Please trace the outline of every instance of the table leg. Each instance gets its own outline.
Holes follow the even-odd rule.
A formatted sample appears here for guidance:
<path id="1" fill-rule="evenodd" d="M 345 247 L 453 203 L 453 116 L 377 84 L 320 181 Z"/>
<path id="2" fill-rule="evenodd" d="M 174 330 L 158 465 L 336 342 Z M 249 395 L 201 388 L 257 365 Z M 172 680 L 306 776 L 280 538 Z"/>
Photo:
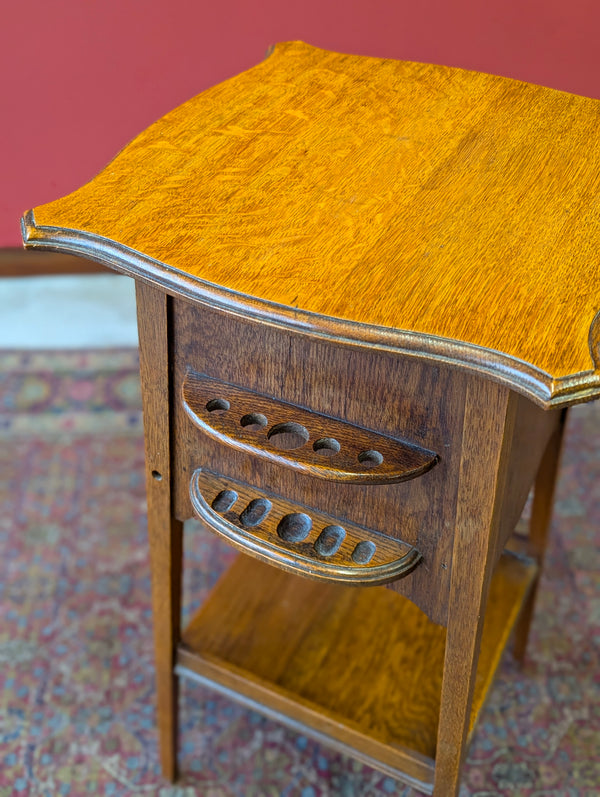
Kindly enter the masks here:
<path id="1" fill-rule="evenodd" d="M 178 710 L 179 680 L 174 671 L 175 650 L 180 638 L 181 583 L 183 523 L 173 520 L 165 523 L 160 511 L 154 511 L 149 516 L 149 537 L 151 556 L 152 582 L 152 596 L 155 654 L 155 669 L 157 700 L 157 712 L 161 766 L 164 778 L 173 781 L 177 780 Z"/>
<path id="2" fill-rule="evenodd" d="M 567 414 L 568 410 L 561 411 L 560 421 L 546 448 L 535 480 L 532 512 L 529 527 L 528 554 L 539 563 L 538 575 L 532 586 L 529 597 L 523 608 L 520 618 L 515 630 L 514 654 L 516 659 L 523 664 L 525 656 L 530 627 L 533 615 L 542 562 L 545 553 L 552 514 L 554 495 L 558 472 Z"/>
<path id="3" fill-rule="evenodd" d="M 515 397 L 505 388 L 490 382 L 477 381 L 468 386 L 465 406 L 462 451 L 452 562 L 450 596 L 433 793 L 436 797 L 453 797 L 458 794 L 462 767 L 470 725 L 471 709 L 483 622 L 493 566 L 492 557 L 498 532 L 500 509 L 507 469 L 516 409 Z"/>
<path id="4" fill-rule="evenodd" d="M 174 672 L 175 654 L 181 631 L 181 588 L 183 545 L 183 524 L 173 517 L 171 488 L 170 421 L 170 392 L 168 358 L 169 299 L 163 292 L 138 281 L 136 288 L 140 345 L 140 368 L 143 401 L 148 512 L 148 527 L 152 581 L 152 600 L 154 629 L 157 706 L 160 752 L 163 775 L 173 782 L 177 776 L 178 680 Z"/>

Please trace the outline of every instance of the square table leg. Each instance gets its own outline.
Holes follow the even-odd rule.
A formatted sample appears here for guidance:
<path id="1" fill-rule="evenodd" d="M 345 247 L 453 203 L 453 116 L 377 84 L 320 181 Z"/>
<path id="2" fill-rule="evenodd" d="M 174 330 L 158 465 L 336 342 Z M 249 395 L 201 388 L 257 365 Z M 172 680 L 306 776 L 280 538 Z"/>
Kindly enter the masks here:
<path id="1" fill-rule="evenodd" d="M 551 522 L 555 491 L 568 409 L 563 409 L 559 422 L 547 445 L 535 480 L 532 510 L 529 528 L 527 554 L 538 562 L 538 574 L 515 630 L 514 654 L 516 659 L 523 664 L 534 609 L 537 590 Z"/>
<path id="2" fill-rule="evenodd" d="M 140 367 L 143 401 L 148 511 L 148 530 L 151 566 L 158 727 L 162 771 L 165 778 L 173 781 L 177 778 L 178 678 L 174 671 L 176 647 L 180 637 L 181 615 L 181 583 L 183 560 L 183 523 L 175 518 L 172 509 L 170 447 L 170 397 L 168 355 L 168 304 L 170 300 L 164 293 L 141 282 L 136 282 L 136 293 L 140 347 Z"/>
<path id="3" fill-rule="evenodd" d="M 466 752 L 481 636 L 489 587 L 494 565 L 493 559 L 516 412 L 515 396 L 508 389 L 490 382 L 472 379 L 467 389 L 452 565 L 447 631 L 437 744 L 433 795 L 437 797 L 451 797 L 458 794 L 462 765 Z"/>

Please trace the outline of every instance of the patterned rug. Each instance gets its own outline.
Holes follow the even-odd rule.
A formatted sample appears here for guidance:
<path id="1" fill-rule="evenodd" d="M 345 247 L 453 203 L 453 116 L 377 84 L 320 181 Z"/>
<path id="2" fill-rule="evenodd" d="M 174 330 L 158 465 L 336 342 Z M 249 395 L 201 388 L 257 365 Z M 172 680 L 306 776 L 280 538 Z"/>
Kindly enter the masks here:
<path id="1" fill-rule="evenodd" d="M 149 574 L 146 549 L 142 430 L 136 353 L 131 351 L 76 353 L 0 353 L 0 491 L 0 797 L 19 795 L 156 795 L 160 797 L 344 796 L 397 795 L 416 797 L 418 793 L 362 765 L 187 681 L 183 683 L 181 765 L 183 776 L 178 788 L 166 785 L 159 776 L 155 727 Z M 507 654 L 474 739 L 464 773 L 464 796 L 598 797 L 600 787 L 600 403 L 575 408 L 570 421 L 551 542 L 525 669 L 520 670 Z M 198 606 L 234 554 L 194 523 L 186 525 L 186 615 Z"/>

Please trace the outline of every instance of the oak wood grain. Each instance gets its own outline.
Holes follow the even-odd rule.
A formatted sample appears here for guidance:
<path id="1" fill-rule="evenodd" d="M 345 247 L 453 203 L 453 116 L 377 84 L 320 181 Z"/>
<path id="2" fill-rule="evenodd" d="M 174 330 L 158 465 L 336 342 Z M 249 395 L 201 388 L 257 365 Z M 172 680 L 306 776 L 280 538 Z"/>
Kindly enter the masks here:
<path id="1" fill-rule="evenodd" d="M 405 540 L 424 552 L 423 564 L 390 588 L 407 596 L 442 626 L 448 626 L 449 636 L 439 669 L 444 698 L 433 707 L 437 793 L 445 797 L 456 789 L 469 733 L 491 678 L 525 595 L 494 621 L 498 642 L 481 675 L 477 667 L 484 609 L 495 562 L 507 530 L 525 496 L 536 471 L 559 414 L 545 411 L 493 382 L 432 363 L 370 349 L 359 350 L 343 341 L 324 341 L 208 309 L 199 312 L 197 306 L 179 298 L 172 303 L 172 378 L 174 395 L 179 396 L 190 368 L 226 383 L 243 384 L 247 390 L 365 426 L 377 432 L 411 440 L 429 450 L 441 452 L 439 464 L 418 479 L 394 485 L 335 484 L 303 474 L 221 444 L 193 425 L 180 400 L 174 404 L 175 515 L 182 520 L 191 514 L 188 484 L 194 468 L 207 467 L 252 485 Z M 319 717 L 319 709 L 288 692 L 274 691 L 246 669 L 215 660 L 181 648 L 178 663 L 220 688 L 270 706 L 272 711 L 320 729 L 344 749 L 352 748 L 360 759 L 400 771 L 417 780 L 423 777 L 423 760 L 412 761 L 409 742 L 394 753 L 370 731 L 339 731 L 337 720 Z M 310 601 L 323 613 L 321 592 L 297 600 L 302 607 Z M 332 656 L 338 642 L 337 630 L 328 628 L 330 652 L 321 656 Z M 268 598 L 281 612 L 290 604 L 287 596 Z M 223 613 L 224 634 L 236 635 Z M 369 614 L 371 634 L 379 607 Z M 486 682 L 482 693 L 476 685 L 479 677 Z M 402 617 L 393 632 L 402 635 Z M 323 687 L 317 679 L 315 695 Z"/>
<path id="2" fill-rule="evenodd" d="M 432 786 L 446 631 L 430 621 L 413 604 L 385 588 L 362 590 L 331 584 L 319 584 L 278 570 L 240 555 L 185 630 L 177 658 L 180 665 L 277 712 L 277 718 L 302 724 L 302 731 L 321 733 L 324 742 L 348 752 L 405 780 L 408 776 Z M 472 725 L 482 705 L 501 654 L 536 570 L 535 565 L 509 555 L 502 559 L 491 587 L 476 683 Z"/>
<path id="3" fill-rule="evenodd" d="M 203 302 L 313 334 L 330 335 L 411 352 L 481 371 L 548 406 L 600 395 L 597 313 L 600 307 L 597 256 L 599 248 L 600 148 L 595 146 L 600 118 L 600 102 L 500 77 L 446 67 L 336 54 L 294 42 L 278 45 L 269 58 L 252 69 L 205 92 L 166 115 L 126 147 L 102 173 L 70 196 L 35 209 L 23 222 L 26 244 L 79 252 Z"/>

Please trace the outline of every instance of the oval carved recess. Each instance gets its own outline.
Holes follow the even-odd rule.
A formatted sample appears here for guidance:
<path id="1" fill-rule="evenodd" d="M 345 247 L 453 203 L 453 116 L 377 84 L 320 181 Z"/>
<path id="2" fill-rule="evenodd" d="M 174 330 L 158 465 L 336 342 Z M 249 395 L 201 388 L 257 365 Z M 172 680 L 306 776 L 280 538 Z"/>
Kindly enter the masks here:
<path id="1" fill-rule="evenodd" d="M 380 434 L 328 416 L 194 372 L 190 369 L 185 376 L 182 392 L 183 406 L 194 424 L 219 442 L 305 473 L 330 480 L 368 484 L 401 482 L 422 475 L 436 464 L 439 458 L 436 454 L 407 441 Z"/>
<path id="2" fill-rule="evenodd" d="M 277 495 L 200 468 L 193 473 L 190 485 L 190 496 L 194 510 L 210 529 L 247 554 L 294 573 L 328 581 L 367 586 L 387 583 L 407 575 L 418 565 L 422 558 L 418 550 L 407 543 L 353 523 L 334 518 L 316 509 L 295 503 Z"/>

